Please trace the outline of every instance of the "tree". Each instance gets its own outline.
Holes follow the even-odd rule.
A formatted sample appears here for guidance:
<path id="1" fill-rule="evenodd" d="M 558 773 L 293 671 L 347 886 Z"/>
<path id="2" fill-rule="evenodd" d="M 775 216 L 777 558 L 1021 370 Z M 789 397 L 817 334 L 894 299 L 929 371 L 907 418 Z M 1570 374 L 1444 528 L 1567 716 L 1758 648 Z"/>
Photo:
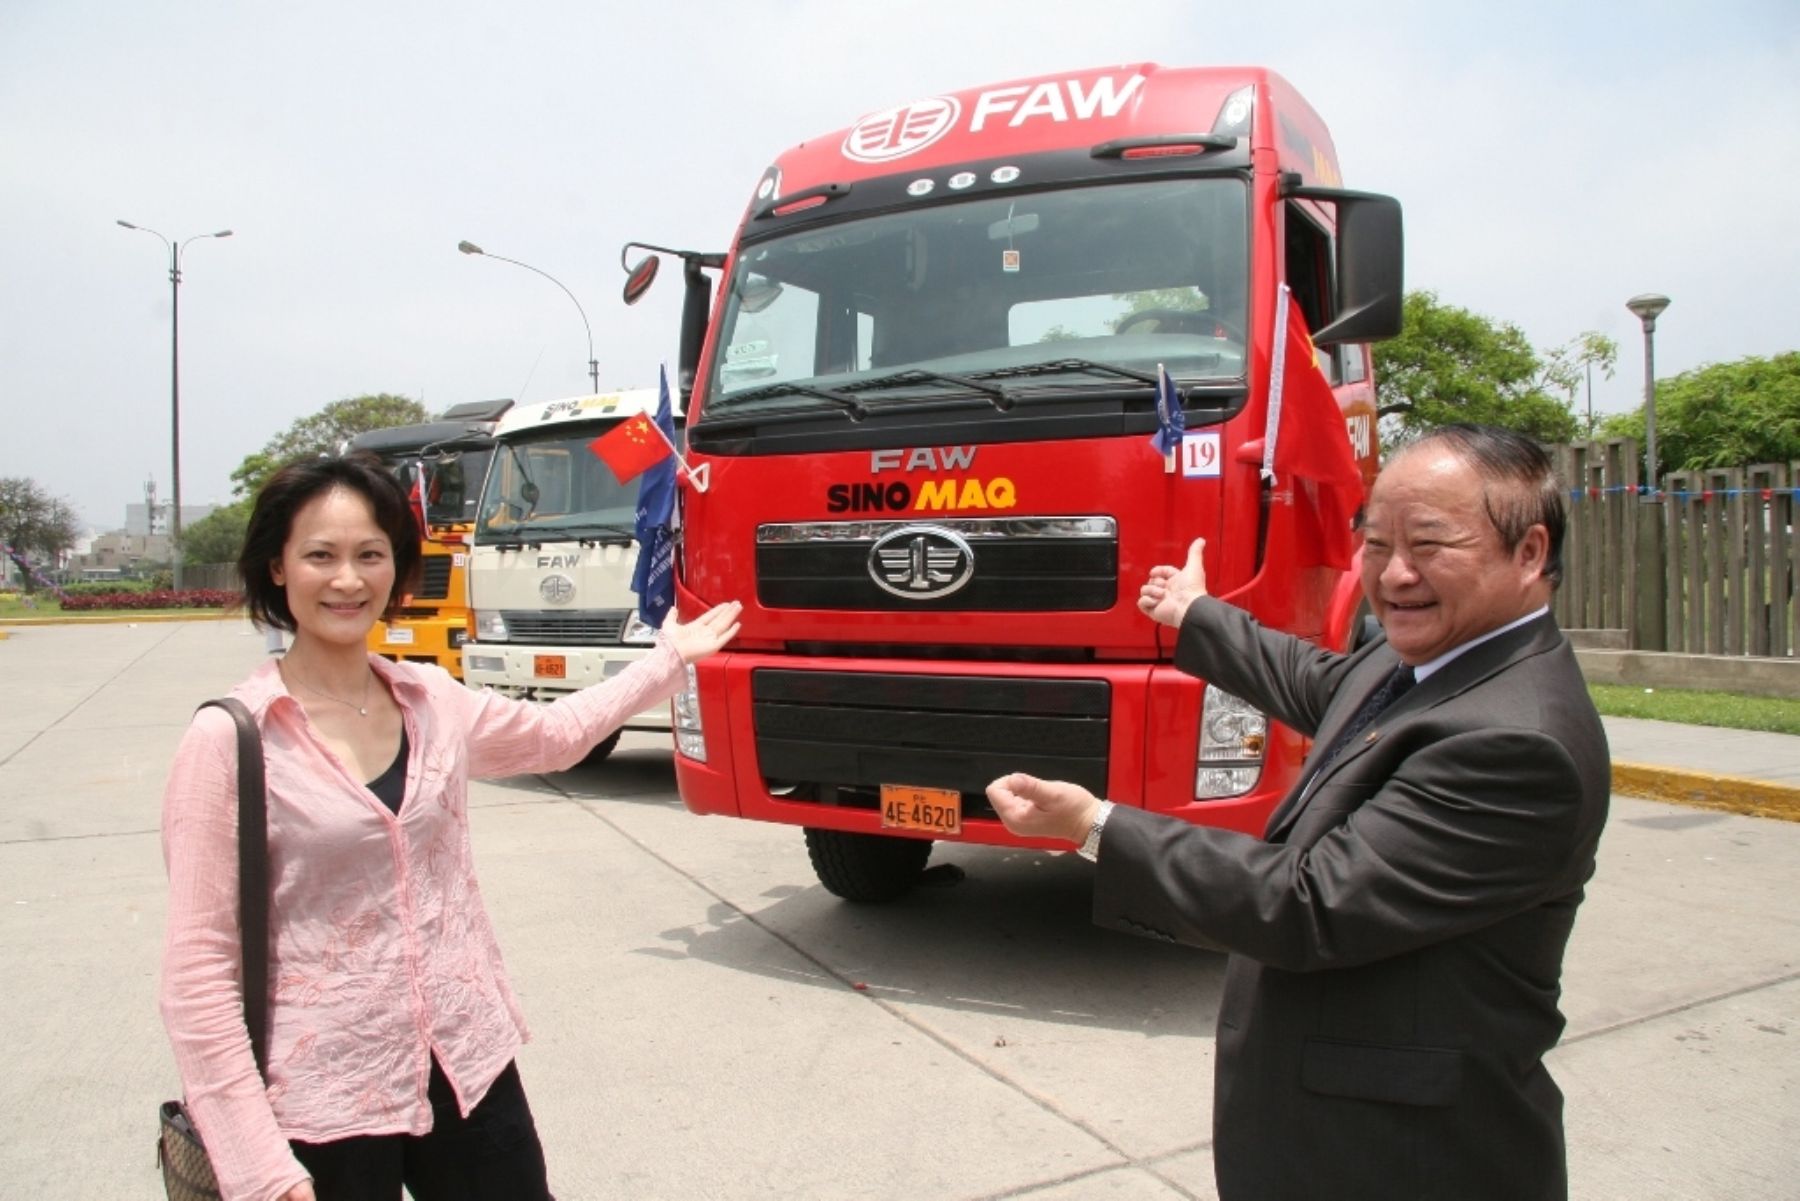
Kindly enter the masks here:
<path id="1" fill-rule="evenodd" d="M 184 528 L 181 551 L 184 564 L 199 565 L 236 562 L 243 547 L 252 503 L 248 498 L 216 509 L 206 517 Z"/>
<path id="2" fill-rule="evenodd" d="M 1573 340 L 1546 353 L 1542 378 L 1547 386 L 1559 388 L 1569 395 L 1572 408 L 1575 394 L 1584 382 L 1591 382 L 1591 372 L 1598 367 L 1607 381 L 1613 378 L 1618 352 L 1617 342 L 1595 331 L 1584 331 Z M 1591 391 L 1587 411 L 1581 423 L 1586 437 L 1593 438 L 1598 421 L 1591 411 Z"/>
<path id="3" fill-rule="evenodd" d="M 1547 392 L 1544 365 L 1519 327 L 1440 302 L 1435 293 L 1415 290 L 1405 296 L 1402 334 L 1376 348 L 1378 412 L 1384 419 L 1383 441 L 1403 444 L 1438 426 L 1455 422 L 1476 422 L 1511 429 L 1544 442 L 1568 441 L 1578 432 L 1570 402 Z"/>
<path id="4" fill-rule="evenodd" d="M 247 456 L 232 474 L 234 496 L 252 497 L 278 468 L 299 460 L 339 452 L 345 443 L 356 435 L 378 429 L 421 423 L 429 419 L 424 406 L 411 398 L 383 392 L 333 401 L 315 414 L 295 421 L 288 429 L 270 440 L 261 451 Z"/>
<path id="5" fill-rule="evenodd" d="M 35 591 L 36 580 L 22 558 L 35 551 L 53 562 L 73 547 L 80 534 L 80 523 L 72 507 L 64 500 L 54 497 L 33 480 L 21 477 L 0 478 L 0 539 L 18 556 L 26 592 Z"/>
<path id="6" fill-rule="evenodd" d="M 1674 470 L 1698 470 L 1800 460 L 1800 352 L 1789 352 L 1768 358 L 1750 356 L 1728 363 L 1707 365 L 1656 383 L 1658 473 Z M 1604 435 L 1645 439 L 1645 418 L 1641 407 L 1634 412 L 1612 416 L 1602 425 Z"/>

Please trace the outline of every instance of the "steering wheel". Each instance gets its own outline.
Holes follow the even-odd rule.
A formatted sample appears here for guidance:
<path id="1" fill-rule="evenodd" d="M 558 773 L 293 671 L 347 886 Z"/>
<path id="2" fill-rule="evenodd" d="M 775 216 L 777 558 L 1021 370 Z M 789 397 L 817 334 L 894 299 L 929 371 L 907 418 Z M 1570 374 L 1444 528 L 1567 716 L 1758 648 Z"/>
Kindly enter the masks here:
<path id="1" fill-rule="evenodd" d="M 1130 313 L 1120 320 L 1114 332 L 1124 335 L 1140 324 L 1154 323 L 1154 328 L 1141 332 L 1156 333 L 1173 333 L 1206 336 L 1214 336 L 1217 330 L 1223 330 L 1228 337 L 1242 345 L 1248 345 L 1243 331 L 1209 311 L 1166 308 L 1150 308 Z"/>

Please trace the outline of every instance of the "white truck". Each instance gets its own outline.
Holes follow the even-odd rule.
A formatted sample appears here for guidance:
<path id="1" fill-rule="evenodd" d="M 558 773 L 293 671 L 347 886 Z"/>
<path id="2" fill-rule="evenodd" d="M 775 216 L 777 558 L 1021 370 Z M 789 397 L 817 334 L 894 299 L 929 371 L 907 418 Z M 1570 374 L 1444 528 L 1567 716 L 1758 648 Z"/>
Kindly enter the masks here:
<path id="1" fill-rule="evenodd" d="M 640 619 L 630 585 L 637 554 L 633 533 L 640 478 L 624 486 L 590 448 L 591 441 L 640 412 L 655 417 L 657 389 L 641 389 L 514 406 L 494 430 L 497 442 L 479 504 L 468 575 L 474 631 L 462 650 L 465 683 L 528 699 L 548 700 L 614 676 L 645 654 L 656 632 Z M 667 732 L 672 726 L 666 703 L 629 718 L 623 729 Z M 589 754 L 590 763 L 609 754 L 620 739 L 617 731 Z"/>

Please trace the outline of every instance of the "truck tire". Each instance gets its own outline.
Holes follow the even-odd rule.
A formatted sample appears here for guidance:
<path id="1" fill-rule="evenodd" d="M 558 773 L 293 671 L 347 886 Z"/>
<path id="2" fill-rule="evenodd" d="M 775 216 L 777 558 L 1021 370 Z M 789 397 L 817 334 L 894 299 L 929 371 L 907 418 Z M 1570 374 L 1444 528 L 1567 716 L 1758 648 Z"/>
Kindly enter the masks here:
<path id="1" fill-rule="evenodd" d="M 617 730 L 593 746 L 582 759 L 582 763 L 590 765 L 600 763 L 605 760 L 618 745 L 623 731 Z"/>
<path id="2" fill-rule="evenodd" d="M 896 900 L 911 890 L 922 876 L 933 845 L 930 840 L 893 837 L 811 828 L 804 829 L 809 856 L 818 879 L 833 894 L 850 902 L 879 903 Z"/>

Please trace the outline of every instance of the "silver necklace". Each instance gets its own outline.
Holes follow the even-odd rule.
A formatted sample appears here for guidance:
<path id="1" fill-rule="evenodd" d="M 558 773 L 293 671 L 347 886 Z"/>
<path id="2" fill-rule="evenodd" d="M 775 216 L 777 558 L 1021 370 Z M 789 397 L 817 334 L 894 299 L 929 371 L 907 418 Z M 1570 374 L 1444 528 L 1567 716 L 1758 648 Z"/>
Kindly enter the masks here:
<path id="1" fill-rule="evenodd" d="M 318 695 L 355 709 L 360 717 L 366 717 L 368 713 L 367 705 L 369 685 L 374 672 L 370 671 L 365 677 L 361 704 L 349 701 L 318 688 L 302 679 L 294 672 L 294 678 L 303 688 Z"/>

